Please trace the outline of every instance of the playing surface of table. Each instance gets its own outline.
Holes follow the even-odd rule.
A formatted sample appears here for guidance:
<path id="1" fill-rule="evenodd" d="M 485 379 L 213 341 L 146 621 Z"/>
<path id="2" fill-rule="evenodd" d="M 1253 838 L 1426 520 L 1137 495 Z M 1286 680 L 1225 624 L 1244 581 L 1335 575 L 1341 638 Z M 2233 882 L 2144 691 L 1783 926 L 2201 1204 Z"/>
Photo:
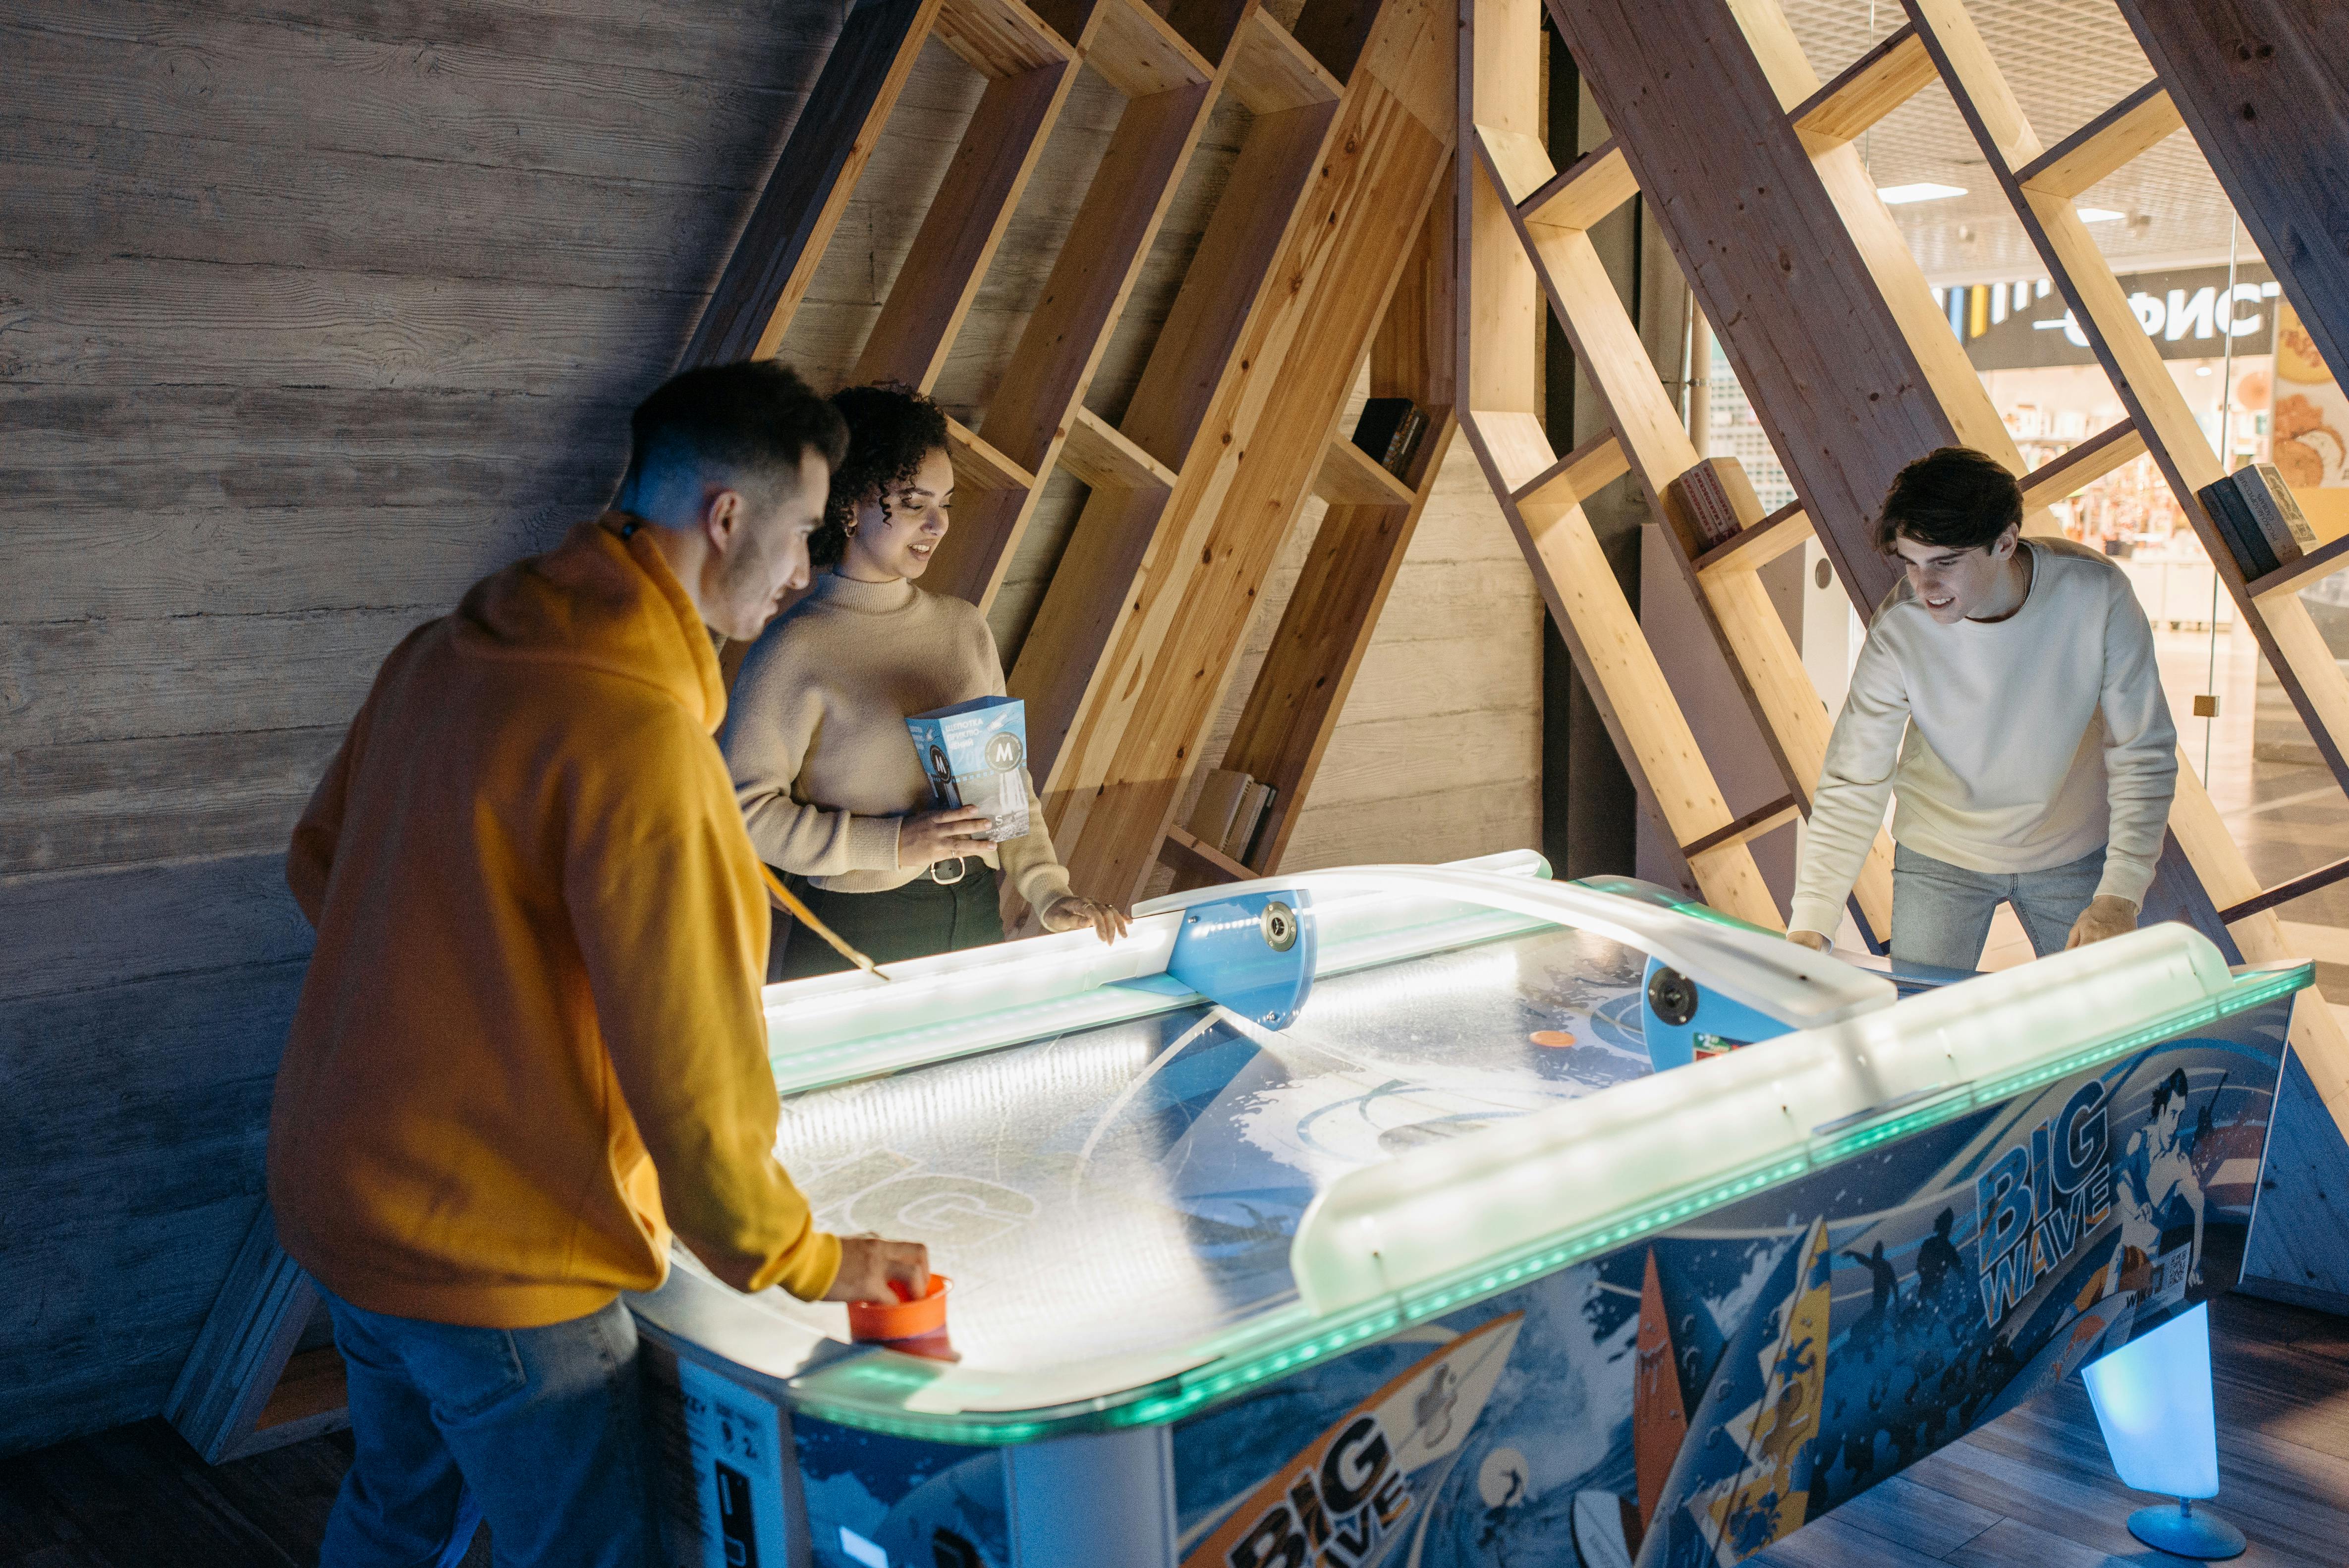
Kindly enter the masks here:
<path id="1" fill-rule="evenodd" d="M 1643 954 L 1586 932 L 1552 929 L 1322 979 L 1293 1027 L 1273 1035 L 1210 1005 L 1181 1005 L 1152 1016 L 787 1098 L 777 1149 L 831 1229 L 921 1239 L 953 1282 L 950 1341 L 968 1369 L 1014 1373 L 1193 1345 L 1295 1299 L 1288 1248 L 1298 1220 L 1317 1193 L 1345 1171 L 1648 1074 L 1638 1007 Z M 844 1309 L 768 1295 L 771 1311 L 845 1338 Z"/>

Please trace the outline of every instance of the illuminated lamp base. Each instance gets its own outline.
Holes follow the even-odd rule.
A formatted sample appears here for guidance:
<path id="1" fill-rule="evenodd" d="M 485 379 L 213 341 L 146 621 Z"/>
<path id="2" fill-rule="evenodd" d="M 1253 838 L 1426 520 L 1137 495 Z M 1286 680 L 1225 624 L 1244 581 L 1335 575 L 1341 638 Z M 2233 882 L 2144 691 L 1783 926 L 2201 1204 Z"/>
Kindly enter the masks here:
<path id="1" fill-rule="evenodd" d="M 2241 1531 L 2215 1515 L 2195 1510 L 2192 1500 L 2184 1500 L 2142 1509 L 2131 1513 L 2127 1524 L 2132 1535 L 2147 1545 L 2178 1556 L 2206 1561 L 2230 1559 L 2244 1553 L 2247 1542 Z"/>

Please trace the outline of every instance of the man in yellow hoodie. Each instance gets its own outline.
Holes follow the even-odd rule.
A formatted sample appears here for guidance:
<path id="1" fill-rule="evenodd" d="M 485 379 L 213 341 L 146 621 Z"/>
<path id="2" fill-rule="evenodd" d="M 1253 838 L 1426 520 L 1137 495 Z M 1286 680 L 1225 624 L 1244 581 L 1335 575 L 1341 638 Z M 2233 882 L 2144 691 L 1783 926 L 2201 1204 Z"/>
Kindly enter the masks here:
<path id="1" fill-rule="evenodd" d="M 579 526 L 554 551 L 496 573 L 392 652 L 295 832 L 287 880 L 318 936 L 275 1088 L 268 1182 L 283 1244 L 325 1287 L 347 1373 L 357 1453 L 326 1531 L 326 1568 L 433 1563 L 473 1501 L 491 1525 L 501 1563 L 637 1566 L 653 1561 L 632 1320 L 617 1296 L 663 1281 L 671 1233 L 737 1289 L 780 1287 L 803 1299 L 887 1299 L 892 1281 L 924 1289 L 927 1258 L 919 1245 L 824 1234 L 772 1152 L 779 1115 L 760 999 L 770 927 L 759 868 L 716 744 L 726 698 L 709 633 L 753 638 L 808 573 L 806 545 L 845 441 L 838 416 L 786 367 L 771 362 L 705 368 L 673 378 L 637 408 L 621 509 Z"/>

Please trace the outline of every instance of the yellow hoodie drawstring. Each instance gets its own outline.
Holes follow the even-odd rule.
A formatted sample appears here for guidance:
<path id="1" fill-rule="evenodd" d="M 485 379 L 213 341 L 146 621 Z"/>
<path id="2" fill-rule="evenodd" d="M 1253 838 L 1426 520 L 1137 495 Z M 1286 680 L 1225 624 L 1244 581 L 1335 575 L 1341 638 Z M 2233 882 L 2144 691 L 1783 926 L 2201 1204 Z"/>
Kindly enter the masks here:
<path id="1" fill-rule="evenodd" d="M 892 978 L 882 973 L 870 958 L 849 944 L 812 913 L 804 903 L 788 890 L 770 868 L 761 862 L 760 870 L 771 897 L 779 905 L 812 930 L 837 952 L 858 968 L 885 982 Z"/>

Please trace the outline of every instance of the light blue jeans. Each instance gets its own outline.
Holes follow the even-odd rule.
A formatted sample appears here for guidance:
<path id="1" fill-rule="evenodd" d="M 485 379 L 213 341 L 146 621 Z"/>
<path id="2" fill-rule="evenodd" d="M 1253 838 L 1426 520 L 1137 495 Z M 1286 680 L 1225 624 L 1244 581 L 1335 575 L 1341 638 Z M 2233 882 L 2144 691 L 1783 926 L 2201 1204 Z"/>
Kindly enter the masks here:
<path id="1" fill-rule="evenodd" d="M 479 1520 L 487 1518 L 498 1568 L 651 1568 L 655 1559 L 634 1321 L 621 1302 L 574 1321 L 516 1331 L 458 1326 L 376 1314 L 356 1306 L 326 1295 L 346 1368 L 356 1453 L 326 1529 L 320 1568 L 431 1568 L 460 1559 Z"/>
<path id="2" fill-rule="evenodd" d="M 1897 961 L 1968 972 L 1977 967 L 1997 905 L 2011 904 L 2038 955 L 2063 951 L 2072 927 L 2095 894 L 2106 861 L 2103 848 L 2072 862 L 2041 871 L 2014 873 L 1978 873 L 1897 844 L 1890 952 Z"/>

